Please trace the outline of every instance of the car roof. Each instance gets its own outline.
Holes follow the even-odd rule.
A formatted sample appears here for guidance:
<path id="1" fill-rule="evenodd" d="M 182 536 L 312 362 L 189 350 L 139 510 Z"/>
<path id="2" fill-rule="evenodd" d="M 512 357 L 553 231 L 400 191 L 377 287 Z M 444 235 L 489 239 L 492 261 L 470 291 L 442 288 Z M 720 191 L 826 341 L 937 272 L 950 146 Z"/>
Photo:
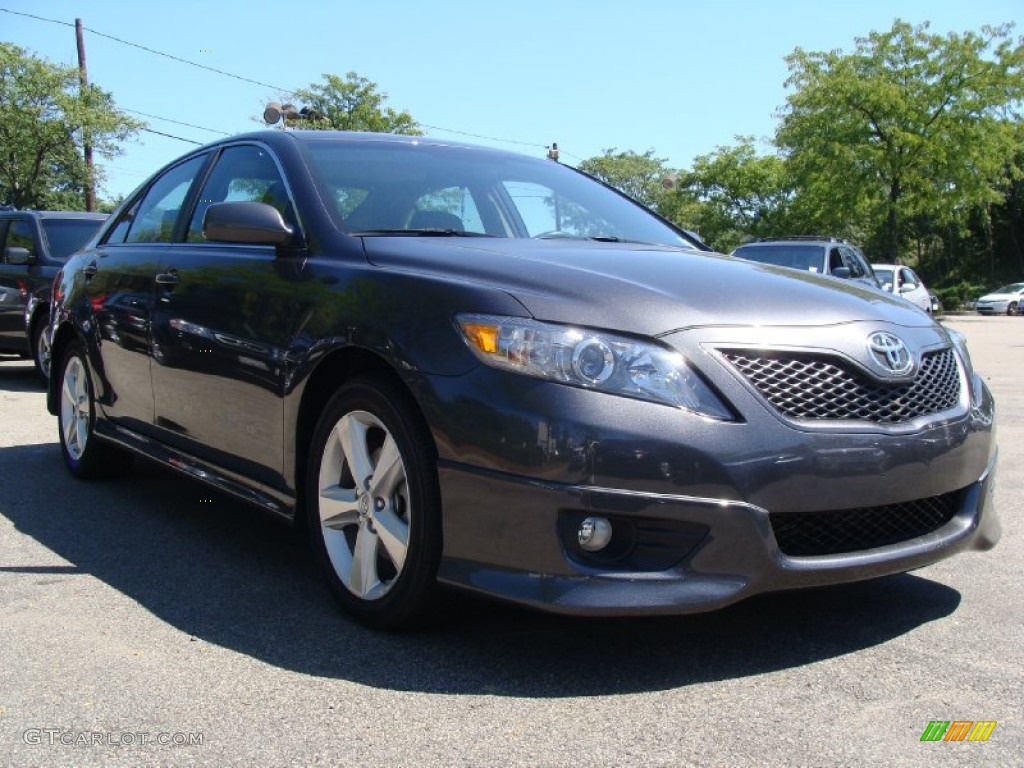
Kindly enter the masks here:
<path id="1" fill-rule="evenodd" d="M 17 216 L 28 216 L 32 218 L 47 219 L 71 219 L 94 220 L 102 221 L 108 218 L 110 214 L 97 212 L 69 211 L 33 210 L 11 210 L 7 211 L 0 211 L 0 217 L 7 218 Z"/>

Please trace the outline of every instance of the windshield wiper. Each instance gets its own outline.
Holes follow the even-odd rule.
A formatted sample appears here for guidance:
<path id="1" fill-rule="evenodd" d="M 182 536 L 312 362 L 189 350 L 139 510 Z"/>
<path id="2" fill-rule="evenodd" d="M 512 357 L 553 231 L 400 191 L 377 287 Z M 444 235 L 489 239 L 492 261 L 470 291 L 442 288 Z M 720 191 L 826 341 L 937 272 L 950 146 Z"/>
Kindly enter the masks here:
<path id="1" fill-rule="evenodd" d="M 422 228 L 418 229 L 398 228 L 383 228 L 354 231 L 349 233 L 355 236 L 389 236 L 393 235 L 404 236 L 429 236 L 452 237 L 496 237 L 487 233 L 471 232 L 448 228 Z"/>

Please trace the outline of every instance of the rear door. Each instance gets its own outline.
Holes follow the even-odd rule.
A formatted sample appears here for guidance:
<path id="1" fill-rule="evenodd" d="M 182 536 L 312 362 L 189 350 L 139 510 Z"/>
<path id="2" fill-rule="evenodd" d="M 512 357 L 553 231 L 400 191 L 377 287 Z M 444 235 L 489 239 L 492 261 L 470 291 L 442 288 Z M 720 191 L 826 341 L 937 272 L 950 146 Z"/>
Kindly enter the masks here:
<path id="1" fill-rule="evenodd" d="M 168 260 L 167 252 L 173 249 L 187 202 L 194 196 L 193 189 L 209 158 L 207 153 L 186 159 L 165 171 L 125 210 L 97 248 L 86 254 L 86 294 L 91 305 L 99 338 L 94 356 L 99 387 L 98 401 L 106 417 L 143 434 L 153 432 L 154 406 L 151 372 L 151 331 L 157 276 L 160 264 Z"/>

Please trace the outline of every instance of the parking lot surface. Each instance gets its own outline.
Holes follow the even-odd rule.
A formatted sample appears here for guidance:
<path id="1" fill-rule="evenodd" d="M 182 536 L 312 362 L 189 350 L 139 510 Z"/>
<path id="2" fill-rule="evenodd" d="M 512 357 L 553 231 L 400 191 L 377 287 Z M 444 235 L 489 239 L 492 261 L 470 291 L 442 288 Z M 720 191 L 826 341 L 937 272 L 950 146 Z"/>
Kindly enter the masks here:
<path id="1" fill-rule="evenodd" d="M 1024 318 L 964 316 L 943 321 L 967 335 L 974 362 L 995 392 L 1001 457 L 996 497 L 1004 538 L 992 552 L 965 554 L 916 572 L 855 585 L 758 597 L 716 613 L 659 619 L 581 620 L 543 615 L 465 598 L 455 599 L 439 627 L 418 634 L 380 634 L 356 626 L 337 611 L 313 572 L 301 541 L 277 522 L 189 480 L 140 462 L 126 478 L 106 483 L 78 483 L 67 474 L 30 361 L 0 361 L 0 765 L 685 766 L 1024 766 L 1024 599 L 1020 585 L 1024 444 Z M 921 742 L 930 721 L 995 721 L 987 742 Z"/>

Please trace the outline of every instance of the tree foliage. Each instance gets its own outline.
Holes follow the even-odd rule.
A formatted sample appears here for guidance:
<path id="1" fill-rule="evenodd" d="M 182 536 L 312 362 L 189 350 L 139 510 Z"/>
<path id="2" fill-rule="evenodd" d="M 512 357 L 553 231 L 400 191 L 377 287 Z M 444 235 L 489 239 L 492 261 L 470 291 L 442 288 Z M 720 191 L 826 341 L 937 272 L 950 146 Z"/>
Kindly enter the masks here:
<path id="1" fill-rule="evenodd" d="M 733 146 L 720 146 L 712 153 L 695 158 L 692 169 L 679 175 L 678 195 L 691 196 L 697 205 L 690 208 L 690 227 L 698 231 L 707 242 L 720 251 L 728 252 L 750 237 L 765 237 L 788 234 L 790 213 L 794 193 L 784 161 L 777 155 L 758 155 L 753 137 L 736 137 L 737 144 Z"/>
<path id="2" fill-rule="evenodd" d="M 311 129 L 357 131 L 418 135 L 423 135 L 417 123 L 407 111 L 398 111 L 386 105 L 387 94 L 379 91 L 376 84 L 354 72 L 349 72 L 343 77 L 331 74 L 324 74 L 322 83 L 311 84 L 308 88 L 300 89 L 293 94 L 303 103 L 312 118 L 303 121 L 302 127 Z"/>
<path id="3" fill-rule="evenodd" d="M 657 211 L 666 191 L 665 180 L 672 173 L 665 165 L 665 160 L 654 156 L 654 150 L 648 150 L 642 154 L 631 151 L 620 151 L 613 148 L 603 150 L 602 155 L 583 160 L 577 167 L 581 170 L 605 182 L 639 202 Z"/>
<path id="4" fill-rule="evenodd" d="M 145 125 L 116 110 L 112 95 L 92 85 L 80 90 L 78 69 L 57 65 L 31 55 L 13 44 L 0 43 L 0 202 L 8 202 L 19 208 L 83 208 L 84 190 L 89 180 L 82 149 L 86 136 L 96 155 L 109 159 L 120 154 L 120 143 Z M 102 182 L 100 170 L 95 168 L 93 182 Z"/>
<path id="5" fill-rule="evenodd" d="M 977 208 L 997 201 L 996 185 L 1020 170 L 1014 166 L 1013 126 L 1024 95 L 1024 46 L 1010 38 L 1010 26 L 984 27 L 981 33 L 930 35 L 927 23 L 914 27 L 898 19 L 890 30 L 857 38 L 855 52 L 808 52 L 798 48 L 787 58 L 790 74 L 787 85 L 795 90 L 788 98 L 776 136 L 801 191 L 800 211 L 815 228 L 835 230 L 852 222 L 881 224 L 886 258 L 896 260 L 907 238 L 908 223 L 919 216 L 945 224 L 966 225 Z"/>

